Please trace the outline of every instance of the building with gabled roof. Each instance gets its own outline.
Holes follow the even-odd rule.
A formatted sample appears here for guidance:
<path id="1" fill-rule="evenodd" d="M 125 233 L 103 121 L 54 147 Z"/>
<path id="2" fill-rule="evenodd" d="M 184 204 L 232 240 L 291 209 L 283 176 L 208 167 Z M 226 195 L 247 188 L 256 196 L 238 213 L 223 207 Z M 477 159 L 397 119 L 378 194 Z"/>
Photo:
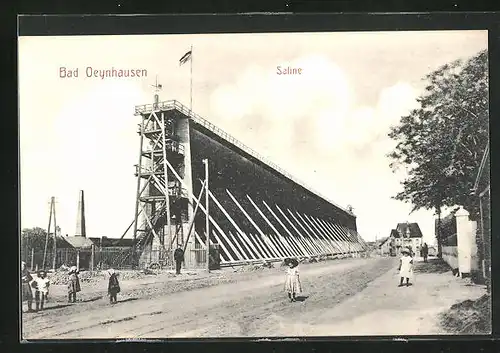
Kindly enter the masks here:
<path id="1" fill-rule="evenodd" d="M 406 222 L 404 223 L 398 223 L 396 228 L 391 230 L 389 237 L 379 245 L 382 255 L 399 256 L 403 248 L 410 248 L 414 253 L 418 254 L 423 243 L 423 235 L 417 222 L 415 223 Z"/>

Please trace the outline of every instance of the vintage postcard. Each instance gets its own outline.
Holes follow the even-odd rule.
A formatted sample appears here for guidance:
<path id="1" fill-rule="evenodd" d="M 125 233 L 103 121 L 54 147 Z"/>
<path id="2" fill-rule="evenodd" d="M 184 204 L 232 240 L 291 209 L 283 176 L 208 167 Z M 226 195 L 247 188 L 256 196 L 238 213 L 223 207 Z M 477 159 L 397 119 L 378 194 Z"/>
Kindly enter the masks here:
<path id="1" fill-rule="evenodd" d="M 384 336 L 486 334 L 491 333 L 488 31 L 422 31 L 63 36 L 19 36 L 20 213 L 20 317 L 22 340 L 55 339 L 126 339 L 240 337 Z"/>

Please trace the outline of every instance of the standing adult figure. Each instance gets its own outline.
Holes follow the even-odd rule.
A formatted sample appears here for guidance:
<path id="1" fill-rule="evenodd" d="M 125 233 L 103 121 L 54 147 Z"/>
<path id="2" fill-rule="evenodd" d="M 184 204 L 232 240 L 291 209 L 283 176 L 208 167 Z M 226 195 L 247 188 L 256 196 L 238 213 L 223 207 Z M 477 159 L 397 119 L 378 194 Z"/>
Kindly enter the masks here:
<path id="1" fill-rule="evenodd" d="M 68 286 L 68 302 L 71 303 L 75 303 L 76 301 L 76 294 L 81 291 L 80 283 L 78 275 L 79 272 L 76 266 L 72 266 L 69 271 Z"/>
<path id="2" fill-rule="evenodd" d="M 22 302 L 27 301 L 28 307 L 28 312 L 33 312 L 32 305 L 33 299 L 33 295 L 30 283 L 33 279 L 33 278 L 30 273 L 26 266 L 26 264 L 23 260 L 21 263 L 21 282 L 22 298 Z"/>
<path id="3" fill-rule="evenodd" d="M 427 262 L 428 254 L 428 246 L 425 242 L 422 247 L 422 256 L 424 260 L 424 262 Z"/>
<path id="4" fill-rule="evenodd" d="M 181 266 L 182 262 L 184 262 L 184 251 L 182 245 L 183 244 L 179 244 L 177 249 L 174 252 L 174 258 L 176 265 L 176 274 L 180 274 Z"/>

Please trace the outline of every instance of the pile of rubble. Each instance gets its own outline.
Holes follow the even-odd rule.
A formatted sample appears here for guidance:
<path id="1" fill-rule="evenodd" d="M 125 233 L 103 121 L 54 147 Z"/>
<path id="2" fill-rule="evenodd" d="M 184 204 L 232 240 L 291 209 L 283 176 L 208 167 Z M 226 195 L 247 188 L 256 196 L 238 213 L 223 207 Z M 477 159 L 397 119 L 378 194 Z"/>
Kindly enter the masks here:
<path id="1" fill-rule="evenodd" d="M 440 323 L 445 330 L 451 333 L 458 334 L 483 334 L 487 332 L 491 332 L 491 297 L 487 294 L 486 294 L 476 300 L 468 300 L 452 305 L 448 311 L 440 314 Z"/>
<path id="2" fill-rule="evenodd" d="M 263 261 L 265 262 L 254 264 L 249 264 L 237 267 L 232 271 L 235 272 L 250 272 L 259 271 L 263 270 L 267 268 L 274 268 L 274 264 L 271 262 Z"/>
<path id="3" fill-rule="evenodd" d="M 139 271 L 135 270 L 122 270 L 124 271 L 117 270 L 116 272 L 118 277 L 122 280 L 129 280 L 140 279 L 145 277 L 149 275 L 158 275 L 160 271 L 155 271 L 148 269 Z M 63 285 L 67 283 L 69 278 L 69 267 L 63 265 L 54 272 L 49 272 L 48 277 L 53 285 Z M 110 277 L 106 270 L 99 270 L 97 271 L 81 271 L 79 274 L 79 278 L 81 282 L 99 282 Z"/>

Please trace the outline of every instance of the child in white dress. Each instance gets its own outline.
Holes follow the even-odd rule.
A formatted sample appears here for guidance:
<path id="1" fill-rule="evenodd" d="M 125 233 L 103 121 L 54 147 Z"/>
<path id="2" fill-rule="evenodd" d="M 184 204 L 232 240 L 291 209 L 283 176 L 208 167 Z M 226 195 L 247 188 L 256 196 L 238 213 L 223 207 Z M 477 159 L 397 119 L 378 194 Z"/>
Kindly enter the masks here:
<path id="1" fill-rule="evenodd" d="M 40 270 L 37 275 L 36 282 L 35 303 L 36 301 L 36 311 L 41 310 L 43 310 L 44 306 L 45 301 L 46 302 L 49 292 L 50 282 L 48 278 L 46 277 L 46 273 L 44 270 Z"/>
<path id="2" fill-rule="evenodd" d="M 411 276 L 412 270 L 413 272 L 413 259 L 410 255 L 410 251 L 406 249 L 402 251 L 403 256 L 401 257 L 400 262 L 399 268 L 398 268 L 400 276 L 400 282 L 399 287 L 402 287 L 405 279 L 406 279 L 406 286 L 409 286 L 409 280 Z"/>
<path id="3" fill-rule="evenodd" d="M 285 285 L 285 290 L 288 294 L 288 296 L 291 302 L 296 301 L 296 295 L 302 292 L 301 282 L 300 281 L 298 267 L 298 262 L 295 258 L 288 261 L 288 269 L 286 270 Z"/>

